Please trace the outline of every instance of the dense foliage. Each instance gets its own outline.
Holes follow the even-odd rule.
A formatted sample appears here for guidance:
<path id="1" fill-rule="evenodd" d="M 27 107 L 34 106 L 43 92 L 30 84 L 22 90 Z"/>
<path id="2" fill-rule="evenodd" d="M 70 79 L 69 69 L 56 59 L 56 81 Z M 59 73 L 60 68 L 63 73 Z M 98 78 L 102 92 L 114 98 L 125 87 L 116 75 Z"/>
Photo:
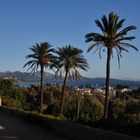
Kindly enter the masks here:
<path id="1" fill-rule="evenodd" d="M 49 84 L 44 86 L 44 102 L 43 106 L 44 110 L 43 114 L 46 115 L 52 115 L 57 117 L 59 116 L 62 118 L 66 118 L 70 120 L 75 120 L 81 123 L 83 123 L 92 126 L 101 127 L 109 129 L 115 129 L 113 130 L 119 131 L 126 132 L 131 134 L 138 135 L 139 128 L 140 122 L 140 87 L 136 90 L 132 90 L 131 92 L 122 93 L 119 88 L 117 93 L 115 97 L 110 100 L 109 117 L 109 121 L 106 126 L 102 120 L 104 106 L 103 103 L 100 99 L 98 95 L 80 95 L 80 99 L 75 88 L 71 87 L 66 87 L 67 90 L 65 99 L 64 112 L 63 116 L 59 114 L 60 108 L 60 104 L 61 98 L 62 88 L 59 84 L 53 85 Z M 20 87 L 8 80 L 0 80 L 0 95 L 2 99 L 2 104 L 5 106 L 24 110 L 26 111 L 39 112 L 39 87 L 34 85 L 32 85 L 29 87 Z M 80 103 L 79 110 L 80 110 L 78 118 L 77 117 L 77 101 L 81 102 Z M 128 128 L 132 128 L 136 131 L 134 132 L 129 132 Z"/>

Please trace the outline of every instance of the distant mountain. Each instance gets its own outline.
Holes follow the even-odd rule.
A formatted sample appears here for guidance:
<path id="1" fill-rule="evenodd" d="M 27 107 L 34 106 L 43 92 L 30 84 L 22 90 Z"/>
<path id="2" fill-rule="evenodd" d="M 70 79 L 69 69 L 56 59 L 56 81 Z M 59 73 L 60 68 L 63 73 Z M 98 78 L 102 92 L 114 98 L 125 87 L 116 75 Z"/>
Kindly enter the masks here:
<path id="1" fill-rule="evenodd" d="M 0 72 L 0 77 L 11 77 L 24 82 L 32 82 L 39 81 L 40 79 L 40 72 L 37 72 L 34 74 L 27 72 L 22 72 L 18 71 L 12 72 L 8 71 L 6 72 Z M 73 86 L 76 85 L 76 86 L 85 85 L 83 86 L 88 85 L 99 86 L 104 87 L 105 85 L 105 78 L 94 78 L 82 77 L 82 79 L 81 80 L 76 82 L 77 81 L 70 80 L 72 81 L 68 81 L 68 84 Z M 115 79 L 110 79 L 110 84 L 111 86 L 122 85 L 126 85 L 130 87 L 140 87 L 140 81 L 125 80 Z M 54 74 L 48 72 L 44 72 L 44 81 L 46 81 L 46 83 L 51 81 L 51 83 L 53 83 L 57 81 L 58 82 L 59 82 L 63 83 L 63 79 L 60 79 L 56 80 Z"/>
<path id="2" fill-rule="evenodd" d="M 11 77 L 21 81 L 27 82 L 31 81 L 34 82 L 32 81 L 36 81 L 40 80 L 40 72 L 36 72 L 35 74 L 27 72 L 23 72 L 17 71 L 13 72 L 8 71 L 4 72 L 0 72 L 0 75 L 1 79 L 3 77 L 8 77 L 6 78 Z M 53 79 L 54 77 L 54 75 L 48 72 L 44 72 L 44 80 L 49 79 Z"/>
<path id="3" fill-rule="evenodd" d="M 135 88 L 136 87 L 140 87 L 140 81 L 128 80 L 114 79 L 110 79 L 110 84 L 111 86 L 122 85 L 131 87 Z M 91 84 L 92 82 L 92 84 L 97 86 L 101 86 L 105 85 L 105 78 L 93 78 L 95 79 L 89 78 L 84 78 L 90 81 Z"/>

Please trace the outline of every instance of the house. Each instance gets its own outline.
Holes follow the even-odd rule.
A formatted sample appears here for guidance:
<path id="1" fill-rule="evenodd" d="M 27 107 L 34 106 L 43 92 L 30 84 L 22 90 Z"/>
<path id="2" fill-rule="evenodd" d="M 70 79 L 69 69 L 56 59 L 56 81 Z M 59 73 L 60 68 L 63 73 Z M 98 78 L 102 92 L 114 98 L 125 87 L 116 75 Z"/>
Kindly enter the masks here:
<path id="1" fill-rule="evenodd" d="M 82 95 L 92 95 L 92 93 L 90 88 L 77 88 L 77 91 Z"/>

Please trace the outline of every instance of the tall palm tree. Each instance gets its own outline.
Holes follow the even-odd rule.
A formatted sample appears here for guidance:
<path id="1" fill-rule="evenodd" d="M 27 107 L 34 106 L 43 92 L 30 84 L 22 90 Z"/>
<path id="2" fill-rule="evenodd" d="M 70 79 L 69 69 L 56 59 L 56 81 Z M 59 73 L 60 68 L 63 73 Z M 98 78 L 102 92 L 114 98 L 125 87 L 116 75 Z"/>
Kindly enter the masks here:
<path id="1" fill-rule="evenodd" d="M 96 32 L 89 33 L 85 36 L 86 38 L 86 42 L 91 42 L 92 40 L 93 44 L 87 49 L 88 53 L 90 51 L 96 47 L 97 47 L 95 51 L 98 50 L 99 50 L 99 56 L 101 59 L 101 52 L 104 47 L 107 49 L 107 53 L 106 68 L 106 85 L 105 100 L 104 115 L 104 119 L 107 119 L 108 115 L 108 97 L 109 91 L 110 73 L 110 66 L 111 56 L 113 56 L 113 50 L 116 50 L 118 59 L 119 67 L 120 69 L 120 59 L 122 56 L 122 51 L 124 51 L 128 52 L 128 48 L 132 48 L 138 51 L 138 49 L 134 46 L 126 42 L 132 40 L 136 38 L 133 36 L 127 36 L 127 33 L 132 30 L 136 29 L 136 27 L 134 26 L 128 26 L 122 29 L 123 24 L 125 20 L 126 19 L 120 19 L 119 21 L 119 16 L 113 12 L 111 12 L 107 18 L 104 14 L 102 17 L 101 21 L 100 22 L 97 18 L 95 21 L 95 22 L 97 26 L 101 31 L 101 33 L 94 33 Z"/>
<path id="2" fill-rule="evenodd" d="M 43 79 L 44 71 L 45 67 L 46 69 L 51 67 L 51 61 L 53 58 L 53 54 L 51 54 L 55 51 L 54 50 L 51 45 L 47 42 L 43 42 L 39 44 L 37 43 L 30 48 L 29 48 L 32 52 L 33 53 L 28 55 L 27 54 L 26 59 L 30 59 L 23 67 L 29 66 L 28 70 L 31 69 L 31 72 L 36 72 L 40 67 L 40 113 L 42 113 L 43 109 Z"/>
<path id="3" fill-rule="evenodd" d="M 74 47 L 70 45 L 69 46 L 61 47 L 63 48 L 58 48 L 58 50 L 56 50 L 56 53 L 58 57 L 57 56 L 58 60 L 57 62 L 58 66 L 58 70 L 57 73 L 60 69 L 62 74 L 62 70 L 64 70 L 65 76 L 64 75 L 64 80 L 62 88 L 61 104 L 60 107 L 60 113 L 63 114 L 64 106 L 64 102 L 66 87 L 66 83 L 68 79 L 69 76 L 74 76 L 74 77 L 77 81 L 79 73 L 77 69 L 79 68 L 83 70 L 87 70 L 88 66 L 87 60 L 86 60 L 82 54 L 83 52 L 82 50 Z"/>

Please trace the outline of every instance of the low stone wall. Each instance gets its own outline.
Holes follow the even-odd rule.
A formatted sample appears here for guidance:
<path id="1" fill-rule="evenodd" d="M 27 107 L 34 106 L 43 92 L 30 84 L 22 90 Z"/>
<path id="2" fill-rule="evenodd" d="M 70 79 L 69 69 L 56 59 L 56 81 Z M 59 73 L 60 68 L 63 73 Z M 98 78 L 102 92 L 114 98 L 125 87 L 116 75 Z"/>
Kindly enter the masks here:
<path id="1" fill-rule="evenodd" d="M 27 112 L 18 110 L 5 107 L 0 107 L 0 111 L 4 111 L 3 112 L 12 114 L 22 118 L 23 119 L 32 123 L 34 123 L 42 126 L 48 129 L 50 129 L 58 134 L 71 139 L 74 140 L 140 140 L 140 138 L 130 136 L 122 134 L 100 129 L 94 128 L 89 127 L 74 123 L 65 121 L 56 120 L 44 118 L 43 116 L 37 115 Z"/>

